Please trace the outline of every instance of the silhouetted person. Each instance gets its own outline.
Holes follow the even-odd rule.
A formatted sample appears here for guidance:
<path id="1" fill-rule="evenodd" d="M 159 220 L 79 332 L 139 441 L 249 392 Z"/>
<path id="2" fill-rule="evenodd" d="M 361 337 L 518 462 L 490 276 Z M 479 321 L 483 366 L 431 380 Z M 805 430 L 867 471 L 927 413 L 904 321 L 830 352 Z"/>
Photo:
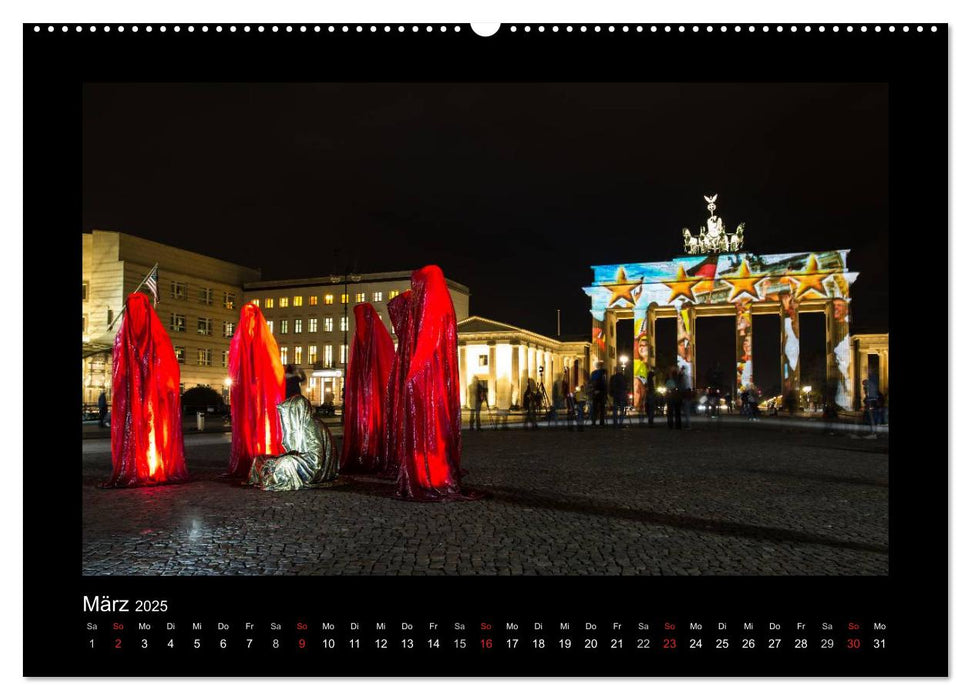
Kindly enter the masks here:
<path id="1" fill-rule="evenodd" d="M 678 370 L 673 368 L 670 373 L 669 377 L 665 384 L 666 390 L 666 408 L 668 429 L 676 428 L 680 430 L 682 428 L 681 421 L 681 415 L 682 401 L 678 378 Z"/>
<path id="2" fill-rule="evenodd" d="M 597 363 L 597 368 L 590 376 L 589 388 L 590 398 L 592 402 L 591 421 L 593 427 L 599 418 L 600 426 L 605 426 L 605 422 L 607 391 L 607 378 L 605 369 L 602 361 Z"/>
<path id="3" fill-rule="evenodd" d="M 105 425 L 105 420 L 108 410 L 108 406 L 105 392 L 101 391 L 98 397 L 99 426 L 104 429 Z"/>
<path id="4" fill-rule="evenodd" d="M 285 398 L 289 398 L 293 396 L 302 394 L 301 389 L 301 384 L 306 381 L 306 377 L 302 369 L 292 364 L 288 364 L 285 368 Z"/>
<path id="5" fill-rule="evenodd" d="M 613 401 L 612 413 L 613 423 L 614 427 L 618 427 L 622 424 L 627 402 L 627 386 L 622 367 L 618 366 L 616 369 L 615 374 L 611 377 L 609 387 L 611 397 Z"/>

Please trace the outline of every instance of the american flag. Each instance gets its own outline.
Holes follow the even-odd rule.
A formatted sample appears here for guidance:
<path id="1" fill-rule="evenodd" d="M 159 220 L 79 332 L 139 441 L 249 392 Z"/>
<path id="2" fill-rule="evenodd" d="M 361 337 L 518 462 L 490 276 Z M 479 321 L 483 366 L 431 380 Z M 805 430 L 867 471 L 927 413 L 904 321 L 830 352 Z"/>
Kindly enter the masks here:
<path id="1" fill-rule="evenodd" d="M 158 264 L 156 263 L 145 279 L 143 283 L 151 292 L 153 297 L 153 306 L 157 306 L 158 296 Z"/>

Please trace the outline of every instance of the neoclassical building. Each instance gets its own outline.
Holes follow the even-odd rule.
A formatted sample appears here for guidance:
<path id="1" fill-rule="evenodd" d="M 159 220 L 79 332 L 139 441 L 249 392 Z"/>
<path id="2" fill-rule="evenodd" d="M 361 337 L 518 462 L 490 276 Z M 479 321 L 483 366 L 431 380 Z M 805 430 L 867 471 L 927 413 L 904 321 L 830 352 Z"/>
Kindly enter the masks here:
<path id="1" fill-rule="evenodd" d="M 239 308 L 243 301 L 243 284 L 260 279 L 259 270 L 119 232 L 95 230 L 81 235 L 82 255 L 81 287 L 82 293 L 82 394 L 84 403 L 95 403 L 102 389 L 110 394 L 112 346 L 126 298 L 158 263 L 158 301 L 156 312 L 169 333 L 180 365 L 180 383 L 183 390 L 203 385 L 225 394 L 229 345 L 239 318 Z"/>
<path id="2" fill-rule="evenodd" d="M 387 308 L 388 302 L 410 287 L 412 271 L 391 271 L 296 279 L 255 281 L 245 285 L 245 300 L 259 305 L 280 348 L 282 363 L 298 365 L 308 377 L 302 391 L 315 406 L 327 400 L 341 404 L 341 391 L 347 368 L 349 348 L 356 330 L 354 307 L 362 303 L 370 303 L 396 342 Z M 468 287 L 450 279 L 445 279 L 458 321 L 468 316 L 470 293 Z"/>
<path id="3" fill-rule="evenodd" d="M 521 404 L 522 387 L 532 378 L 538 385 L 542 378 L 550 400 L 554 400 L 554 381 L 560 381 L 566 371 L 574 388 L 585 383 L 590 371 L 591 342 L 555 339 L 531 331 L 477 316 L 472 316 L 458 322 L 458 344 L 461 399 L 463 407 L 471 407 L 476 384 L 484 381 L 487 385 L 489 406 L 503 410 Z"/>

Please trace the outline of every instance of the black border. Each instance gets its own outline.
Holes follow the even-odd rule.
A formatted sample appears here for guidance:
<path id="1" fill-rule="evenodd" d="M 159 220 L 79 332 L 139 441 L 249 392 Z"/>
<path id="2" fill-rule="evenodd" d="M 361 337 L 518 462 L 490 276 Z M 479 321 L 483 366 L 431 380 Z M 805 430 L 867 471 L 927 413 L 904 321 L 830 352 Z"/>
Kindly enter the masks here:
<path id="1" fill-rule="evenodd" d="M 503 624 L 506 620 L 651 621 L 779 620 L 824 617 L 886 621 L 888 646 L 884 653 L 812 655 L 810 663 L 789 652 L 715 655 L 552 654 L 450 653 L 442 658 L 340 654 L 325 662 L 295 657 L 285 665 L 287 675 L 492 675 L 939 676 L 948 674 L 948 520 L 946 434 L 931 409 L 933 387 L 913 381 L 910 363 L 926 354 L 925 333 L 909 333 L 910 310 L 896 294 L 890 320 L 896 373 L 891 481 L 891 576 L 883 577 L 515 578 L 475 577 L 351 577 L 311 578 L 81 578 L 78 480 L 48 478 L 53 469 L 75 470 L 81 438 L 70 402 L 53 397 L 65 437 L 45 446 L 43 461 L 34 458 L 25 420 L 25 640 L 24 675 L 262 675 L 269 666 L 226 654 L 172 654 L 169 661 L 128 651 L 115 658 L 81 651 L 81 594 L 98 593 L 130 598 L 166 597 L 179 619 L 238 619 L 258 592 L 280 588 L 279 609 L 253 612 L 256 619 L 302 615 L 386 620 L 427 619 L 422 610 L 401 610 L 402 599 L 442 600 L 442 618 Z M 506 27 L 490 39 L 476 36 L 468 26 L 398 31 L 343 25 L 271 30 L 246 32 L 183 24 L 180 32 L 138 29 L 82 31 L 24 24 L 24 289 L 25 319 L 36 319 L 37 308 L 58 309 L 74 301 L 80 263 L 81 85 L 86 81 L 620 81 L 884 82 L 890 84 L 890 265 L 903 279 L 908 273 L 904 247 L 927 246 L 932 236 L 941 241 L 947 230 L 948 27 L 929 25 L 848 31 L 846 25 L 776 30 L 720 28 L 636 25 L 566 30 L 566 25 L 513 33 Z M 47 340 L 40 346 L 25 332 L 26 406 L 37 406 L 36 367 L 49 373 L 47 385 L 69 387 L 77 383 L 78 314 L 65 324 L 54 310 L 43 319 Z M 939 385 L 942 362 L 930 370 Z M 285 601 L 314 600 L 313 608 Z"/>

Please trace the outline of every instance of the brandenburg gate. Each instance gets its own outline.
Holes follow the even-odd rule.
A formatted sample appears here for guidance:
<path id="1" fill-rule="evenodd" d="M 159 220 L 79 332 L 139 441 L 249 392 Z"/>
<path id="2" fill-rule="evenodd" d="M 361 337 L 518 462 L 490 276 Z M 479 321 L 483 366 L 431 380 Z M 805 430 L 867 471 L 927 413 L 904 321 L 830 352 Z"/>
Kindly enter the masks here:
<path id="1" fill-rule="evenodd" d="M 721 218 L 715 215 L 717 194 L 706 198 L 710 216 L 697 237 L 683 228 L 685 255 L 669 261 L 593 266 L 594 284 L 583 289 L 591 299 L 593 352 L 611 374 L 617 361 L 616 322 L 625 319 L 634 319 L 635 347 L 634 372 L 636 397 L 639 381 L 645 384 L 649 369 L 656 369 L 659 383 L 664 381 L 671 367 L 656 367 L 655 322 L 658 318 L 676 318 L 677 327 L 677 368 L 684 371 L 687 386 L 698 387 L 695 368 L 696 319 L 703 317 L 728 316 L 735 317 L 736 388 L 739 392 L 754 385 L 752 347 L 753 315 L 774 314 L 780 316 L 780 367 L 782 392 L 797 391 L 800 384 L 799 352 L 800 348 L 799 313 L 817 312 L 826 314 L 826 380 L 838 406 L 848 411 L 853 407 L 852 358 L 850 343 L 850 288 L 858 274 L 847 269 L 848 249 L 840 250 L 764 255 L 743 252 L 745 224 L 739 225 L 733 234 L 726 231 Z"/>

